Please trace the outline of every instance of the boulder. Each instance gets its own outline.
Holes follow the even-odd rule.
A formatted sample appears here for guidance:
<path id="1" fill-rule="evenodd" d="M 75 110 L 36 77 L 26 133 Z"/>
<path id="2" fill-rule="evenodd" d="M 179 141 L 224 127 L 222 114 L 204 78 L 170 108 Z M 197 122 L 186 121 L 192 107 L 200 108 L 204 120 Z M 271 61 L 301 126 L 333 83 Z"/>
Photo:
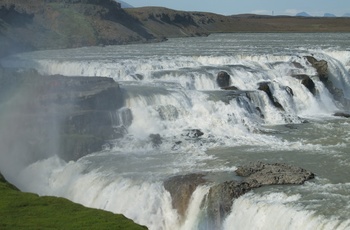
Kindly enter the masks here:
<path id="1" fill-rule="evenodd" d="M 303 84 L 314 96 L 316 93 L 316 91 L 315 84 L 311 78 L 309 77 L 304 78 L 301 82 L 301 84 Z"/>
<path id="2" fill-rule="evenodd" d="M 188 137 L 191 138 L 197 138 L 205 134 L 200 130 L 198 129 L 187 129 L 189 130 L 184 130 L 187 132 L 183 135 Z"/>
<path id="3" fill-rule="evenodd" d="M 273 95 L 270 89 L 269 84 L 268 82 L 263 82 L 259 83 L 258 91 L 259 90 L 264 91 L 267 95 L 272 104 L 277 108 L 283 111 L 284 111 L 284 108 L 283 107 Z"/>
<path id="4" fill-rule="evenodd" d="M 162 139 L 160 135 L 161 134 L 150 134 L 149 137 L 153 147 L 159 147 L 162 143 Z"/>
<path id="5" fill-rule="evenodd" d="M 230 85 L 230 76 L 227 72 L 223 71 L 220 71 L 217 75 L 216 81 L 219 87 L 223 88 L 225 87 L 229 87 Z"/>
<path id="6" fill-rule="evenodd" d="M 298 75 L 292 75 L 292 77 L 297 79 L 300 80 L 301 80 L 301 84 L 303 84 L 314 96 L 316 93 L 316 91 L 315 84 L 312 79 L 308 75 L 304 74 L 300 74 Z"/>
<path id="7" fill-rule="evenodd" d="M 310 64 L 315 68 L 321 81 L 324 82 L 328 80 L 328 65 L 327 61 L 323 60 L 318 60 L 315 58 L 311 56 L 305 56 L 305 57 Z"/>
<path id="8" fill-rule="evenodd" d="M 206 181 L 203 174 L 190 174 L 188 175 L 181 175 L 172 177 L 168 179 L 164 182 L 164 187 L 170 194 L 172 198 L 172 206 L 177 210 L 179 214 L 182 218 L 185 216 L 189 203 L 191 197 L 193 193 L 196 189 L 199 186 L 206 183 Z"/>

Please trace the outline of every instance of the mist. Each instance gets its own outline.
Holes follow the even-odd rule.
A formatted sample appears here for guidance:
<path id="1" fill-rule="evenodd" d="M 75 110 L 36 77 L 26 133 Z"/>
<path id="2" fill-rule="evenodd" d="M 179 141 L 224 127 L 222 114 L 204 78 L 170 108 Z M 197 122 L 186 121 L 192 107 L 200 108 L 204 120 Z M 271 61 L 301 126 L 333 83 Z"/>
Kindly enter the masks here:
<path id="1" fill-rule="evenodd" d="M 52 156 L 58 154 L 59 150 L 60 136 L 59 134 L 62 121 L 62 116 L 57 113 L 57 109 L 55 103 L 47 103 L 47 97 L 50 93 L 44 83 L 40 83 L 40 77 L 35 71 L 29 70 L 25 71 L 1 69 L 0 74 L 0 166 L 0 170 L 5 177 L 11 182 L 15 183 L 18 174 L 26 167 L 32 163 Z"/>

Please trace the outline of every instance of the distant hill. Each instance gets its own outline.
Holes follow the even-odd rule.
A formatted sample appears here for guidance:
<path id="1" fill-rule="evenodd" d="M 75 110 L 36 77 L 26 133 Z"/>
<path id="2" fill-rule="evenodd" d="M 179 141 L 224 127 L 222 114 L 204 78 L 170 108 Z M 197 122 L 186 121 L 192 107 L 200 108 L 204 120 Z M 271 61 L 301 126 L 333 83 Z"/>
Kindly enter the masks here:
<path id="1" fill-rule="evenodd" d="M 298 17 L 311 17 L 311 15 L 305 12 L 301 12 L 295 15 Z"/>
<path id="2" fill-rule="evenodd" d="M 324 17 L 336 17 L 336 15 L 330 13 L 326 13 L 325 12 Z"/>
<path id="3" fill-rule="evenodd" d="M 123 1 L 117 0 L 117 3 L 118 1 L 121 5 L 121 8 L 135 8 L 133 6 Z"/>
<path id="4" fill-rule="evenodd" d="M 115 0 L 33 0 L 29 1 L 17 0 L 8 0 L 6 1 L 0 1 L 0 56 L 10 53 L 29 50 L 70 48 L 86 46 L 107 45 L 112 45 L 123 44 L 133 42 L 146 42 L 157 38 L 148 32 L 141 23 L 125 12 Z"/>
<path id="5" fill-rule="evenodd" d="M 350 13 L 347 13 L 342 16 L 344 17 L 350 17 Z"/>
<path id="6" fill-rule="evenodd" d="M 120 3 L 113 0 L 33 0 L 29 1 L 23 0 L 0 0 L 0 58 L 11 53 L 33 50 L 71 48 L 86 46 L 109 45 L 161 41 L 167 38 L 175 37 L 206 36 L 212 33 L 255 32 L 350 32 L 350 19 L 343 17 L 334 18 L 320 17 L 313 17 L 310 21 L 310 14 L 304 13 L 297 14 L 304 17 L 258 15 L 250 14 L 227 16 L 212 13 L 179 11 L 160 7 L 122 8 Z"/>

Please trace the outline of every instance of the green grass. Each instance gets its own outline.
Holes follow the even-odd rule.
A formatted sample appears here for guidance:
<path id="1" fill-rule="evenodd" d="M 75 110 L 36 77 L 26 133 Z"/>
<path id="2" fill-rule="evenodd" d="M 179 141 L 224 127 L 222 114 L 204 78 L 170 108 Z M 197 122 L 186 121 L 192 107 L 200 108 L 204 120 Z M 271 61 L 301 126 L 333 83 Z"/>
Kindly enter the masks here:
<path id="1" fill-rule="evenodd" d="M 34 194 L 21 192 L 12 185 L 6 182 L 0 173 L 0 230 L 11 229 L 121 229 L 125 230 L 130 229 L 135 230 L 148 228 L 136 224 L 122 215 L 115 214 L 101 210 L 87 208 L 63 198 L 49 197 L 40 197 Z"/>

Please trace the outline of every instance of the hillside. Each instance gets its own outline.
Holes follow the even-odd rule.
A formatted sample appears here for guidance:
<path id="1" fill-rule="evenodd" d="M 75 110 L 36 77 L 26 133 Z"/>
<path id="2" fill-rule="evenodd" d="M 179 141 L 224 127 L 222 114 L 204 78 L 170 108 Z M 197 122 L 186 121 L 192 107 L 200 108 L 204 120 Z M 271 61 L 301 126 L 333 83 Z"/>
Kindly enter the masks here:
<path id="1" fill-rule="evenodd" d="M 226 16 L 210 13 L 177 11 L 159 7 L 147 7 L 122 9 L 120 4 L 113 0 L 0 0 L 0 57 L 16 52 L 29 50 L 70 48 L 86 46 L 107 45 L 115 45 L 129 43 L 137 43 L 159 41 L 170 37 L 203 36 L 213 33 L 252 32 L 350 32 L 350 18 L 304 17 L 247 15 Z"/>
<path id="2" fill-rule="evenodd" d="M 125 12 L 118 3 L 113 0 L 35 0 L 31 1 L 21 0 L 2 0 L 0 3 L 0 53 L 3 55 L 14 52 L 26 50 L 67 48 L 96 45 L 123 44 L 127 42 L 146 42 L 155 38 L 145 30 L 139 22 Z"/>
<path id="3" fill-rule="evenodd" d="M 197 12 L 191 12 L 177 11 L 165 8 L 155 7 L 146 7 L 142 8 L 138 8 L 126 9 L 126 12 L 140 21 L 148 31 L 156 36 L 174 37 L 206 35 L 212 33 L 252 32 L 350 32 L 350 18 L 303 17 L 279 16 L 268 16 L 248 14 L 243 15 L 225 16 L 211 13 Z"/>

